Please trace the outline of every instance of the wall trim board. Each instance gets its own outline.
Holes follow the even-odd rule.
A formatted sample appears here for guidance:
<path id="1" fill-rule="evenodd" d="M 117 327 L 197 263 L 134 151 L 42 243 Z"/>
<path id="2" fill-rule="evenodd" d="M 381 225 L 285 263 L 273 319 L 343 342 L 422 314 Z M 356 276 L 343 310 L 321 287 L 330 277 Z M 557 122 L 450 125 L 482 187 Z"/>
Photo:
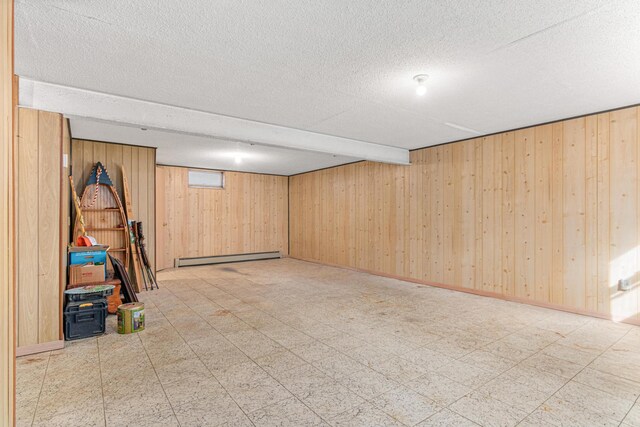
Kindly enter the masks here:
<path id="1" fill-rule="evenodd" d="M 61 340 L 53 341 L 45 343 L 23 346 L 17 348 L 16 353 L 16 357 L 20 357 L 39 353 L 58 350 L 65 348 L 65 342 L 62 338 Z"/>
<path id="2" fill-rule="evenodd" d="M 456 286 L 410 278 L 371 270 L 323 262 L 290 255 L 286 257 L 296 260 L 329 267 L 343 269 L 356 272 L 369 274 L 421 285 L 435 287 L 453 291 L 471 294 L 483 297 L 498 299 L 511 302 L 575 314 L 585 316 L 614 321 L 614 322 L 640 326 L 640 320 L 636 319 L 630 319 L 616 320 L 611 316 L 598 313 L 593 311 L 569 308 L 558 304 L 545 303 L 514 296 L 510 296 L 481 290 L 467 288 L 463 288 Z"/>

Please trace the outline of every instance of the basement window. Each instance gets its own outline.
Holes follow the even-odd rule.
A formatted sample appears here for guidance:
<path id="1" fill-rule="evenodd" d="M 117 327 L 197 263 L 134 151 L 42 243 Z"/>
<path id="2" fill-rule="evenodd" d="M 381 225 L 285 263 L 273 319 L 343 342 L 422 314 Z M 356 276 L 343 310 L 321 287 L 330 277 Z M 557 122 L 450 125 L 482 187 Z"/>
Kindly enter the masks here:
<path id="1" fill-rule="evenodd" d="M 217 171 L 189 170 L 188 175 L 188 186 L 191 188 L 199 188 L 224 189 L 224 173 Z"/>

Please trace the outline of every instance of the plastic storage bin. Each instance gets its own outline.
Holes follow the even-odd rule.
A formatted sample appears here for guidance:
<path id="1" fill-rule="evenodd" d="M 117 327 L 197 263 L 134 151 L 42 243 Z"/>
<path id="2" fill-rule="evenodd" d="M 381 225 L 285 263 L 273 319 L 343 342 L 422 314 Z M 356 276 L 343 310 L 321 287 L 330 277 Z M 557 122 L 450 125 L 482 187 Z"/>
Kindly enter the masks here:
<path id="1" fill-rule="evenodd" d="M 67 302 L 92 301 L 101 299 L 112 295 L 116 286 L 104 284 L 105 285 L 88 285 L 75 287 L 64 291 L 67 301 Z"/>
<path id="2" fill-rule="evenodd" d="M 107 305 L 106 299 L 97 299 L 97 300 L 67 303 L 64 313 L 65 329 L 65 340 L 75 340 L 103 334 L 106 329 Z"/>

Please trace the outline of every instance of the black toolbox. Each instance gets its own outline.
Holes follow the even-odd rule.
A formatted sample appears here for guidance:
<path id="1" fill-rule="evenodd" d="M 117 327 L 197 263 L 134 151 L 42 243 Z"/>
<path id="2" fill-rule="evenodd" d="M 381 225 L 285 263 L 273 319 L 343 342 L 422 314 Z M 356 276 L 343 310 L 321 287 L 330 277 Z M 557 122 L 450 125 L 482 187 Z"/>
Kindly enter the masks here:
<path id="1" fill-rule="evenodd" d="M 66 340 L 75 340 L 94 336 L 104 334 L 106 329 L 107 305 L 107 300 L 103 298 L 87 301 L 67 302 L 64 313 L 64 331 Z"/>

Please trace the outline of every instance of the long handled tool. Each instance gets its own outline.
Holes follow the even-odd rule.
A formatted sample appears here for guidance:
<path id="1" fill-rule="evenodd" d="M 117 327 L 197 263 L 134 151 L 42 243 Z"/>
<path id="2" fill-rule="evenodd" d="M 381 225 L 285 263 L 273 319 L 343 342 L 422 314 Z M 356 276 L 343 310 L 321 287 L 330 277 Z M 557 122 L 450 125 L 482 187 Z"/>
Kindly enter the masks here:
<path id="1" fill-rule="evenodd" d="M 143 232 L 142 226 L 142 222 L 135 222 L 134 230 L 140 255 L 142 259 L 145 271 L 148 277 L 150 285 L 150 289 L 153 290 L 155 284 L 155 289 L 159 289 L 157 282 L 148 258 L 144 241 L 145 238 Z"/>
<path id="2" fill-rule="evenodd" d="M 136 243 L 135 232 L 134 234 L 133 226 L 135 222 L 128 180 L 124 167 L 122 167 L 122 171 L 124 195 L 124 202 L 126 210 L 127 226 L 129 230 L 131 251 L 131 255 L 133 275 L 132 279 L 135 286 L 136 291 L 141 291 L 144 282 L 145 291 L 147 287 L 146 279 L 142 271 L 142 265 L 139 255 L 138 245 Z"/>
<path id="3" fill-rule="evenodd" d="M 135 247 L 138 254 L 140 255 L 138 260 L 141 265 L 140 275 L 141 279 L 139 278 L 144 286 L 145 291 L 149 290 L 148 285 L 150 280 L 148 279 L 142 256 L 142 251 L 140 246 L 140 242 L 138 236 L 137 223 L 134 219 L 130 224 L 131 230 L 133 234 L 133 244 Z M 153 290 L 153 286 L 151 289 Z"/>
<path id="4" fill-rule="evenodd" d="M 84 218 L 83 217 L 79 199 L 75 190 L 74 182 L 72 176 L 69 176 L 69 180 L 71 187 L 72 195 L 78 219 L 80 225 L 81 233 L 77 238 L 76 245 L 79 246 L 92 246 L 97 245 L 96 239 L 92 237 L 87 235 L 85 228 Z"/>

